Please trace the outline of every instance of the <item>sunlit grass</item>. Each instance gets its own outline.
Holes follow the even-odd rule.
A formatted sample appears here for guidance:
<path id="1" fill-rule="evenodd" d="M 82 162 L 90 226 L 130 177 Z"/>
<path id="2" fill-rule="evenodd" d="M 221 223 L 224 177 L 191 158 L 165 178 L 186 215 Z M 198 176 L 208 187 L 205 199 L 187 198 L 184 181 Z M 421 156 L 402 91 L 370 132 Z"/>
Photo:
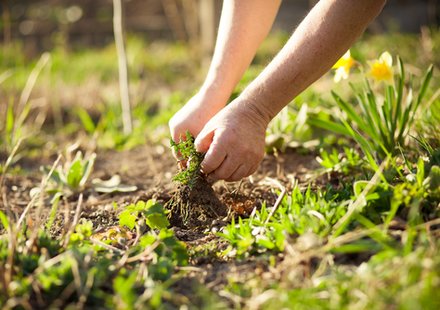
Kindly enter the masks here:
<path id="1" fill-rule="evenodd" d="M 436 294 L 440 287 L 440 261 L 438 237 L 440 190 L 439 100 L 437 70 L 440 35 L 433 31 L 428 38 L 396 34 L 366 37 L 354 46 L 351 54 L 358 63 L 349 73 L 348 79 L 334 85 L 332 73 L 299 96 L 271 123 L 268 133 L 268 149 L 277 155 L 289 149 L 315 154 L 321 167 L 308 173 L 307 184 L 294 183 L 287 190 L 280 180 L 268 179 L 267 194 L 279 199 L 273 204 L 266 200 L 247 217 L 230 215 L 225 226 L 205 231 L 207 239 L 196 246 L 178 240 L 176 230 L 170 228 L 167 213 L 158 201 L 142 199 L 139 193 L 133 194 L 134 203 L 109 203 L 117 190 L 135 191 L 137 186 L 123 186 L 116 175 L 111 176 L 116 183 L 89 179 L 104 150 L 128 150 L 147 143 L 169 144 L 167 121 L 196 89 L 204 73 L 194 48 L 180 43 L 147 42 L 132 36 L 128 41 L 128 59 L 132 84 L 134 131 L 129 136 L 122 133 L 121 113 L 115 92 L 117 80 L 116 51 L 112 45 L 102 48 L 66 51 L 61 48 L 54 49 L 32 88 L 25 117 L 15 107 L 38 61 L 20 54 L 20 45 L 11 45 L 0 58 L 1 72 L 9 72 L 1 83 L 0 93 L 10 100 L 0 107 L 0 189 L 18 177 L 27 177 L 27 171 L 18 172 L 22 159 L 49 158 L 53 163 L 39 172 L 32 170 L 33 191 L 19 213 L 14 215 L 4 194 L 0 201 L 0 307 L 97 307 L 122 309 L 145 308 L 222 308 L 269 309 L 284 307 L 294 309 L 436 309 L 440 307 Z M 362 84 L 366 71 L 359 70 L 359 64 L 378 57 L 384 50 L 401 57 L 406 66 L 395 67 L 396 84 Z M 271 59 L 286 39 L 287 34 L 276 34 L 264 44 L 232 96 L 237 96 Z M 104 197 L 116 219 L 114 225 L 98 229 L 93 222 L 81 217 L 86 201 Z M 215 264 L 234 267 L 218 274 L 208 274 L 214 282 L 197 282 Z M 64 144 L 73 151 L 86 148 L 90 156 L 67 154 Z M 327 132 L 317 127 L 312 118 L 331 123 Z M 356 96 L 360 97 L 360 110 L 352 104 Z M 52 110 L 58 100 L 60 109 L 59 116 Z M 424 74 L 430 63 L 434 63 L 434 70 Z M 78 91 L 91 90 L 84 98 Z M 73 101 L 62 95 L 74 93 Z M 97 188 L 107 183 L 104 193 Z"/>

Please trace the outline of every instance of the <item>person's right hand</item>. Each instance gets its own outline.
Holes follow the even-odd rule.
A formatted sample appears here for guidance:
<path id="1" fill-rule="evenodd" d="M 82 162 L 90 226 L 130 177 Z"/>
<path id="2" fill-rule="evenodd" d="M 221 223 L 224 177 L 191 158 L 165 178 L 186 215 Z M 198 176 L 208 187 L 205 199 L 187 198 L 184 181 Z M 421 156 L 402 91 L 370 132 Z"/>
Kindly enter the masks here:
<path id="1" fill-rule="evenodd" d="M 202 130 L 195 141 L 195 146 L 197 151 L 206 154 L 201 165 L 202 172 L 207 175 L 209 180 L 213 181 L 222 179 L 228 181 L 237 181 L 254 173 L 258 167 L 264 156 L 265 144 L 265 135 L 267 126 L 270 120 L 269 116 L 251 101 L 242 94 L 211 119 Z"/>
<path id="2" fill-rule="evenodd" d="M 185 139 L 187 130 L 195 139 L 207 122 L 225 106 L 227 98 L 225 99 L 219 99 L 211 94 L 201 91 L 196 94 L 170 119 L 169 124 L 172 139 L 178 143 L 181 139 Z"/>

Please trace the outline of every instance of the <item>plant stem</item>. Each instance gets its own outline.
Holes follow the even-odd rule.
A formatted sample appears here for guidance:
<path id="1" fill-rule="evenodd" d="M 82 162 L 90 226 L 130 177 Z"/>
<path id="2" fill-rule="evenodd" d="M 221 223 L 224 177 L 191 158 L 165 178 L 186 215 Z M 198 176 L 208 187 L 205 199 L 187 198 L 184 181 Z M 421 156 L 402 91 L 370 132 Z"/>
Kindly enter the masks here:
<path id="1" fill-rule="evenodd" d="M 129 91 L 128 70 L 126 54 L 124 42 L 122 19 L 122 4 L 121 0 L 113 0 L 114 13 L 113 20 L 114 35 L 118 58 L 119 77 L 119 81 L 121 102 L 122 113 L 123 127 L 124 134 L 130 134 L 132 131 L 132 123 L 130 105 Z"/>

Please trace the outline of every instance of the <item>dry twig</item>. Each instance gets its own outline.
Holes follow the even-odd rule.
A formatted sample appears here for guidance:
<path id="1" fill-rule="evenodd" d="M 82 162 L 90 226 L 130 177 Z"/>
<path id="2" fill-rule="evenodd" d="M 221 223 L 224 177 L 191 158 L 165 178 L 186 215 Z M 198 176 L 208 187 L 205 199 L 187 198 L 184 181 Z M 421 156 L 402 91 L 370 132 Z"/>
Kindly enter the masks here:
<path id="1" fill-rule="evenodd" d="M 121 103 L 122 112 L 123 128 L 124 134 L 130 134 L 132 131 L 132 124 L 129 92 L 128 69 L 127 60 L 125 48 L 124 39 L 122 17 L 122 0 L 113 0 L 113 4 L 114 12 L 113 21 L 114 35 L 118 58 L 119 80 Z"/>

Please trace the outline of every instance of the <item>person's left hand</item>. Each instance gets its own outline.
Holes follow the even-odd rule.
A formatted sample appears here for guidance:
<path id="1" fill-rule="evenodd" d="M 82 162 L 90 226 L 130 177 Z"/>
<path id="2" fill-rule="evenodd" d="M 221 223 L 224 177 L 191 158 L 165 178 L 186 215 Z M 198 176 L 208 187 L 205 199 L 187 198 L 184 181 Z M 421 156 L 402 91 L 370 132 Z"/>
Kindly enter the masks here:
<path id="1" fill-rule="evenodd" d="M 223 179 L 227 181 L 237 181 L 255 172 L 264 156 L 265 140 L 265 132 L 269 121 L 262 115 L 259 110 L 254 108 L 252 104 L 243 101 L 237 98 L 212 118 L 204 127 L 195 140 L 195 145 L 198 152 L 206 152 L 205 157 L 201 165 L 203 172 L 208 175 L 208 179 L 213 180 Z"/>

